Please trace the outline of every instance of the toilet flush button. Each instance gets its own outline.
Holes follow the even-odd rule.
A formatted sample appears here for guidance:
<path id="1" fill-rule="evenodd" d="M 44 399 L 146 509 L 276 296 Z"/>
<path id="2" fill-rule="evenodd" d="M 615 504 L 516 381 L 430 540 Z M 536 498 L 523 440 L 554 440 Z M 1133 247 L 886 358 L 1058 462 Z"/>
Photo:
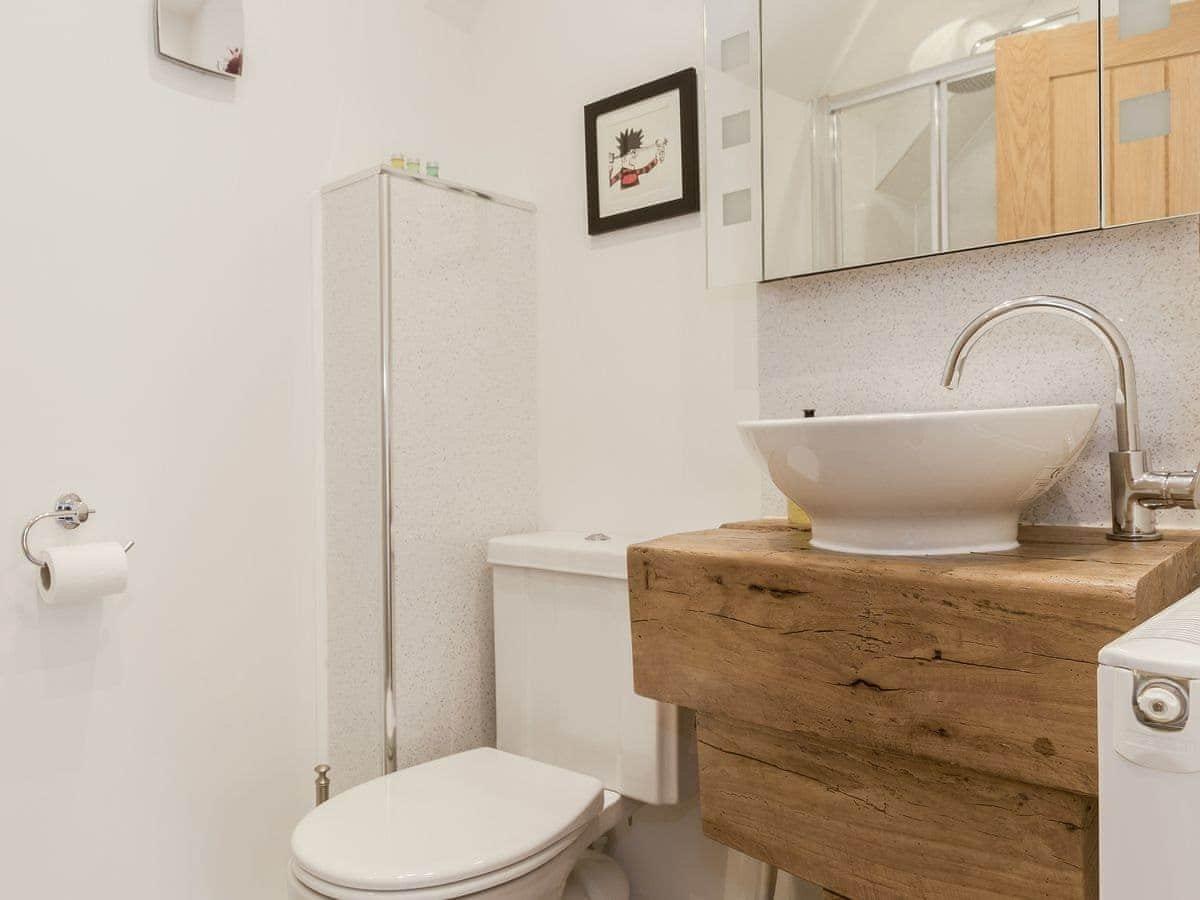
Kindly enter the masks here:
<path id="1" fill-rule="evenodd" d="M 1181 691 L 1173 685 L 1158 682 L 1146 685 L 1137 693 L 1136 702 L 1144 720 L 1149 724 L 1168 725 L 1177 723 L 1185 716 L 1187 708 L 1185 699 Z"/>

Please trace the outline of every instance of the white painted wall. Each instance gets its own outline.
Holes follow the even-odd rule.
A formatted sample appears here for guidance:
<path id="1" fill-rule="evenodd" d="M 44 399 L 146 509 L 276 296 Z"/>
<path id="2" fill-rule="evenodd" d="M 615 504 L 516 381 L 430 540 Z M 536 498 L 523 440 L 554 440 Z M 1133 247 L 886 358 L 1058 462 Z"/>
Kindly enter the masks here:
<path id="1" fill-rule="evenodd" d="M 678 0 L 640 7 L 634 22 L 608 8 L 553 2 L 454 3 L 256 0 L 246 8 L 246 77 L 236 84 L 186 71 L 154 56 L 149 0 L 120 4 L 15 0 L 6 10 L 8 46 L 0 65 L 7 91 L 0 165 L 8 174 L 0 235 L 5 318 L 0 349 L 8 439 L 0 448 L 0 642 L 0 765 L 11 777 L 0 833 L 8 892 L 27 898 L 256 898 L 276 896 L 291 824 L 308 807 L 316 758 L 314 669 L 317 540 L 314 193 L 319 185 L 376 162 L 395 148 L 440 158 L 444 175 L 530 198 L 539 204 L 541 512 L 544 527 L 667 532 L 756 513 L 758 481 L 733 433 L 734 420 L 755 413 L 754 296 L 705 294 L 702 221 L 697 215 L 593 240 L 585 235 L 582 118 L 584 103 L 685 66 L 701 64 L 700 1 Z M 37 607 L 32 569 L 15 546 L 20 526 L 66 488 L 81 491 L 102 511 L 77 539 L 137 537 L 129 594 L 101 605 L 61 611 Z M 693 811 L 685 810 L 684 836 L 699 841 Z M 713 897 L 720 896 L 720 872 L 707 873 Z"/>
<path id="2" fill-rule="evenodd" d="M 0 768 L 8 778 L 0 831 L 6 896 L 50 900 L 65 897 L 232 900 L 280 896 L 289 830 L 311 802 L 311 766 L 317 759 L 314 717 L 315 532 L 314 192 L 320 184 L 381 159 L 395 142 L 440 154 L 447 172 L 483 151 L 467 137 L 476 126 L 472 37 L 415 1 L 389 4 L 358 0 L 255 0 L 247 5 L 247 77 L 236 85 L 179 68 L 154 56 L 150 3 L 14 0 L 5 5 L 4 122 L 0 169 L 7 173 L 0 225 L 0 367 L 6 439 L 0 447 Z M 128 596 L 79 609 L 38 608 L 32 568 L 16 547 L 22 524 L 67 488 L 81 491 L 101 512 L 75 538 L 137 538 Z M 38 541 L 67 538 L 52 524 L 38 530 Z"/>
<path id="3" fill-rule="evenodd" d="M 539 209 L 540 525 L 549 529 L 651 533 L 695 529 L 758 514 L 760 479 L 736 436 L 735 421 L 757 415 L 754 289 L 706 292 L 703 217 L 693 215 L 594 238 L 586 230 L 583 106 L 587 103 L 688 66 L 703 69 L 702 0 L 672 0 L 639 6 L 633 14 L 605 5 L 526 0 L 488 5 L 476 26 L 493 80 L 483 122 L 489 135 L 518 134 L 520 154 L 514 159 L 498 154 L 471 179 L 533 201 Z M 695 801 L 678 808 L 642 811 L 616 837 L 614 852 L 630 872 L 637 900 L 714 900 L 745 896 L 742 860 L 702 836 Z"/>
<path id="4" fill-rule="evenodd" d="M 539 209 L 541 466 L 541 525 L 550 528 L 647 533 L 702 527 L 757 511 L 758 478 L 735 434 L 734 421 L 757 414 L 754 291 L 706 292 L 702 215 L 694 215 L 591 238 L 586 231 L 583 105 L 687 66 L 703 67 L 702 0 L 673 0 L 640 6 L 632 17 L 605 5 L 529 0 L 487 6 L 476 29 L 488 35 L 482 49 L 498 82 L 484 120 L 489 134 L 519 133 L 521 153 L 515 160 L 494 158 L 496 169 L 471 180 L 501 186 L 534 202 Z"/>

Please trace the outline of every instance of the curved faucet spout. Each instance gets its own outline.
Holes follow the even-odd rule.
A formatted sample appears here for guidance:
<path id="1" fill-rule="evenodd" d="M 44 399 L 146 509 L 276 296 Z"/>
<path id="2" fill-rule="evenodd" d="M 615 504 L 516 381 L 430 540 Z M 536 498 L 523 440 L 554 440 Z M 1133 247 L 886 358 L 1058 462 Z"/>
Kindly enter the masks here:
<path id="1" fill-rule="evenodd" d="M 942 379 L 943 388 L 954 389 L 958 385 L 967 356 L 982 336 L 1001 322 L 1026 314 L 1042 312 L 1065 316 L 1084 323 L 1104 344 L 1113 362 L 1117 381 L 1115 403 L 1118 452 L 1136 452 L 1142 450 L 1140 431 L 1135 369 L 1130 349 L 1125 339 L 1112 321 L 1090 306 L 1068 298 L 1052 296 L 1032 296 L 1003 303 L 982 314 L 968 325 L 957 338 L 949 356 Z"/>

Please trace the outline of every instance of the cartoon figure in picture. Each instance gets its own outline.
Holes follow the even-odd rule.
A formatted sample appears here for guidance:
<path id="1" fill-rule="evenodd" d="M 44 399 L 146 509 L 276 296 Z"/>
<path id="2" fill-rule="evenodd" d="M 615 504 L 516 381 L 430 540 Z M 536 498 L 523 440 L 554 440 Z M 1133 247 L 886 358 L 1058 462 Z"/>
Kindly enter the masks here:
<path id="1" fill-rule="evenodd" d="M 640 183 L 641 176 L 646 175 L 665 160 L 667 139 L 656 139 L 654 146 L 654 155 L 646 162 L 642 162 L 650 148 L 644 146 L 644 130 L 630 128 L 620 132 L 616 138 L 617 152 L 609 152 L 609 188 L 619 185 L 621 190 L 637 187 Z"/>

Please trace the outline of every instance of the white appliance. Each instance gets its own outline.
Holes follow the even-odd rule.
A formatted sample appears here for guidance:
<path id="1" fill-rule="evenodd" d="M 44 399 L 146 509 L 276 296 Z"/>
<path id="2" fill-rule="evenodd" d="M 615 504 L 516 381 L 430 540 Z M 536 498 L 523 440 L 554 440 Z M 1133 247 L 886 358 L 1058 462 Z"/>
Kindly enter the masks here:
<path id="1" fill-rule="evenodd" d="M 679 716 L 678 709 L 639 697 L 633 693 L 625 540 L 554 533 L 492 539 L 487 556 L 494 569 L 498 749 L 480 748 L 418 765 L 353 787 L 310 812 L 297 826 L 292 837 L 291 897 L 306 900 L 442 900 L 469 896 L 474 900 L 628 900 L 629 884 L 614 861 L 587 848 L 625 816 L 635 801 L 666 805 L 679 800 Z"/>
<path id="2" fill-rule="evenodd" d="M 1100 888 L 1102 900 L 1189 900 L 1200 896 L 1200 868 L 1195 864 L 1200 843 L 1200 707 L 1193 714 L 1190 703 L 1200 703 L 1200 591 L 1196 591 L 1103 648 L 1099 657 Z"/>

